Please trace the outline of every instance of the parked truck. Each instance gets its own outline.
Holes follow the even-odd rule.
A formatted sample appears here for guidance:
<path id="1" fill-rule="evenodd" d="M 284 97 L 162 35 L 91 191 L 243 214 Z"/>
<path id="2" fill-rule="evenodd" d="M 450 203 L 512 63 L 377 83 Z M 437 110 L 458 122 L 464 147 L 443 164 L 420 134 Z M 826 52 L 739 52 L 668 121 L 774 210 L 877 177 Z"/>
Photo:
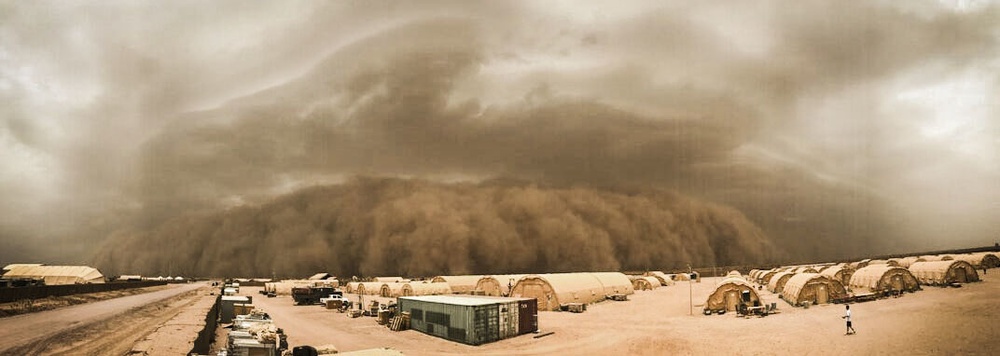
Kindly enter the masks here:
<path id="1" fill-rule="evenodd" d="M 292 288 L 291 292 L 294 302 L 298 305 L 312 305 L 320 303 L 320 299 L 336 295 L 342 295 L 342 292 L 332 287 L 324 287 L 307 286 L 303 287 L 296 287 Z"/>

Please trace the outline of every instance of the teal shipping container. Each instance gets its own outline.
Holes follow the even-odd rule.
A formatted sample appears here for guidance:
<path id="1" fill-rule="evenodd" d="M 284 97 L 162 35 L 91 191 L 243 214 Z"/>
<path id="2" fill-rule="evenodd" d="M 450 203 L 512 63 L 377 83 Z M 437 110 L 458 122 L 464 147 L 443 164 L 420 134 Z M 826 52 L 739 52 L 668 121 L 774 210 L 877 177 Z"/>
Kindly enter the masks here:
<path id="1" fill-rule="evenodd" d="M 399 311 L 410 313 L 410 328 L 434 336 L 471 345 L 478 345 L 537 331 L 537 301 L 532 298 L 513 298 L 461 295 L 437 295 L 431 296 L 399 297 L 398 301 Z"/>

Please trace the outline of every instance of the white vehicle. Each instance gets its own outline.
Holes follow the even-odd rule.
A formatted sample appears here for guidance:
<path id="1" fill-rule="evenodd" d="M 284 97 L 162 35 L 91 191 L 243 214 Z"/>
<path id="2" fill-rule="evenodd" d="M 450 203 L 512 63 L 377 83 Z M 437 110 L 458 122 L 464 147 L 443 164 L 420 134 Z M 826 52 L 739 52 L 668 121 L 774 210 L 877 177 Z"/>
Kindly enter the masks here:
<path id="1" fill-rule="evenodd" d="M 351 302 L 345 297 L 342 295 L 333 294 L 335 295 L 329 295 L 328 297 L 324 298 L 320 298 L 320 302 L 322 305 L 326 305 L 328 301 L 332 301 L 339 300 L 345 305 L 350 305 Z"/>

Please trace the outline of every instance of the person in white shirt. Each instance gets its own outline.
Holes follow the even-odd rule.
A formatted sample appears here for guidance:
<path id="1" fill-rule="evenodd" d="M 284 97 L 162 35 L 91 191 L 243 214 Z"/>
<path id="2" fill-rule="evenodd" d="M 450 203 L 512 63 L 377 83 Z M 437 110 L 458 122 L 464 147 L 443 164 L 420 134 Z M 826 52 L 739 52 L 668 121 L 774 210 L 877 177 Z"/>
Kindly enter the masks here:
<path id="1" fill-rule="evenodd" d="M 855 334 L 856 332 L 852 326 L 851 313 L 850 307 L 849 305 L 845 305 L 846 310 L 845 315 L 841 318 L 846 320 L 847 333 L 845 335 Z"/>

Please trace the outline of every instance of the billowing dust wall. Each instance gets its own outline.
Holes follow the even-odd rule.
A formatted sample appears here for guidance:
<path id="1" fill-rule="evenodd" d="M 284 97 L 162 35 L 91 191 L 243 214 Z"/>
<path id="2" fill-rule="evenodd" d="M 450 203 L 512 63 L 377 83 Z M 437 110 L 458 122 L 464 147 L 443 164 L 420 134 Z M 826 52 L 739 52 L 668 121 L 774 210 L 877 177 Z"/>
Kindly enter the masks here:
<path id="1" fill-rule="evenodd" d="M 435 183 L 419 180 L 357 178 L 340 185 L 309 188 L 258 206 L 246 206 L 208 214 L 182 216 L 152 228 L 131 230 L 113 235 L 114 243 L 100 253 L 96 261 L 102 269 L 140 273 L 169 270 L 186 275 L 304 275 L 322 269 L 338 275 L 384 275 L 429 276 L 445 274 L 470 274 L 671 268 L 689 261 L 692 265 L 735 265 L 770 259 L 774 253 L 774 243 L 757 227 L 737 210 L 660 190 L 621 191 L 578 187 L 568 188 L 540 187 L 532 184 L 512 182 L 460 183 Z"/>

